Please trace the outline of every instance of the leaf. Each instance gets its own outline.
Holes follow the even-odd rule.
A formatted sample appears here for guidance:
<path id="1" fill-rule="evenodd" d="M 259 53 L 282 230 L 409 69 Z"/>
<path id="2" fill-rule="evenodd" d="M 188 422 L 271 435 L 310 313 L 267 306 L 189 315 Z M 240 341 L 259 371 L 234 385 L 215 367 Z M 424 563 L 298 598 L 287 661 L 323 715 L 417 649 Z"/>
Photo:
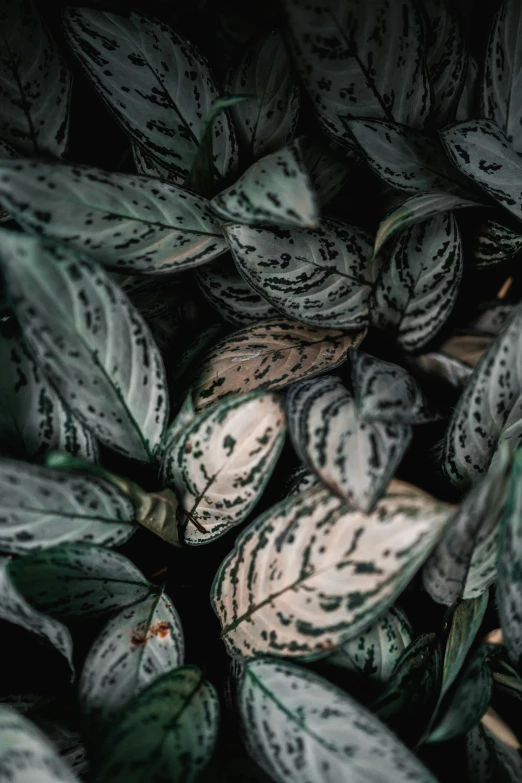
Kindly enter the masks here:
<path id="1" fill-rule="evenodd" d="M 54 747 L 44 734 L 29 720 L 7 707 L 0 707 L 0 768 L 5 781 L 12 783 L 25 783 L 25 781 L 34 781 L 40 783 L 73 783 L 77 780 L 67 766 L 60 758 Z"/>
<path id="2" fill-rule="evenodd" d="M 384 0 L 372 0 L 370 7 L 367 0 L 350 0 L 349 4 L 336 0 L 321 0 L 313 5 L 304 6 L 299 0 L 285 0 L 289 41 L 297 68 L 311 99 L 323 129 L 338 142 L 351 145 L 351 138 L 343 122 L 343 117 L 376 117 L 417 127 L 423 127 L 431 108 L 431 97 L 425 63 L 425 39 L 421 15 L 416 5 L 409 0 L 401 0 L 400 7 Z"/>
<path id="3" fill-rule="evenodd" d="M 310 178 L 317 202 L 321 206 L 328 204 L 342 189 L 348 181 L 353 171 L 360 162 L 359 156 L 353 151 L 332 142 L 325 144 L 312 137 L 300 136 L 295 142 L 301 153 Z"/>
<path id="4" fill-rule="evenodd" d="M 441 696 L 447 693 L 459 674 L 480 627 L 486 611 L 489 597 L 487 591 L 475 598 L 459 601 L 452 615 L 451 625 L 444 655 L 443 678 Z"/>
<path id="5" fill-rule="evenodd" d="M 285 437 L 285 420 L 283 404 L 277 395 L 268 393 L 254 392 L 235 399 L 222 401 L 202 413 L 185 428 L 164 455 L 160 470 L 163 482 L 174 491 L 182 506 L 189 514 L 189 521 L 184 533 L 185 542 L 192 545 L 205 544 L 224 534 L 232 527 L 241 523 L 256 505 L 277 462 Z"/>
<path id="6" fill-rule="evenodd" d="M 471 367 L 475 367 L 478 363 L 491 342 L 491 335 L 477 334 L 457 334 L 452 336 L 440 345 L 439 350 L 447 356 L 455 358 Z"/>
<path id="7" fill-rule="evenodd" d="M 458 359 L 436 351 L 419 355 L 407 357 L 407 363 L 419 372 L 429 378 L 440 379 L 459 390 L 464 388 L 472 372 L 472 367 L 464 363 Z"/>
<path id="8" fill-rule="evenodd" d="M 153 156 L 149 154 L 135 142 L 131 141 L 132 154 L 134 163 L 137 173 L 167 181 L 176 184 L 183 184 L 183 179 L 172 170 L 158 162 Z"/>
<path id="9" fill-rule="evenodd" d="M 3 449 L 14 457 L 39 459 L 50 449 L 63 450 L 96 462 L 98 455 L 97 444 L 91 433 L 65 405 L 42 373 L 19 332 L 11 322 L 0 325 L 0 365 L 2 369 L 0 376 L 0 435 Z"/>
<path id="10" fill-rule="evenodd" d="M 28 346 L 57 391 L 75 414 L 102 443 L 134 459 L 148 461 L 164 430 L 168 413 L 163 362 L 144 321 L 101 267 L 64 249 L 46 245 L 36 238 L 5 231 L 0 234 L 0 260 L 10 298 Z"/>
<path id="11" fill-rule="evenodd" d="M 0 139 L 0 160 L 4 158 L 8 158 L 15 159 L 19 157 L 15 150 Z M 4 210 L 0 205 L 0 224 L 4 222 L 9 221 L 11 217 L 7 210 Z"/>
<path id="12" fill-rule="evenodd" d="M 454 517 L 449 523 L 442 537 L 424 566 L 422 573 L 424 587 L 434 601 L 451 606 L 459 600 L 475 598 L 486 592 L 497 576 L 496 559 L 499 525 L 506 501 L 508 476 L 511 466 L 511 456 L 509 448 L 504 448 L 498 461 L 466 495 Z"/>
<path id="13" fill-rule="evenodd" d="M 488 728 L 479 724 L 468 733 L 466 740 L 466 747 L 470 779 L 477 783 L 518 783 L 522 775 L 522 760 L 518 751 L 510 747 L 497 738 Z"/>
<path id="14" fill-rule="evenodd" d="M 169 598 L 162 592 L 151 596 L 117 613 L 108 623 L 94 642 L 85 660 L 79 683 L 78 696 L 82 713 L 96 731 L 104 731 L 113 725 L 115 717 L 127 707 L 132 699 L 138 695 L 158 678 L 183 664 L 184 652 L 184 641 L 179 617 Z"/>
<path id="15" fill-rule="evenodd" d="M 189 269 L 205 262 L 226 251 L 226 244 L 218 222 L 210 211 L 208 201 L 195 193 L 156 179 L 125 174 L 112 173 L 86 166 L 47 163 L 43 161 L 2 161 L 0 165 L 0 201 L 26 230 L 67 244 L 71 248 L 84 252 L 100 263 L 119 272 L 161 274 Z"/>
<path id="16" fill-rule="evenodd" d="M 67 8 L 64 17 L 65 31 L 71 46 L 98 93 L 115 118 L 135 143 L 173 172 L 179 185 L 188 177 L 204 131 L 205 121 L 219 93 L 206 62 L 193 45 L 158 20 L 131 11 L 127 16 L 84 8 Z M 223 112 L 214 124 L 214 163 L 216 176 L 224 176 L 234 167 L 236 151 L 234 132 L 228 116 Z"/>
<path id="17" fill-rule="evenodd" d="M 443 327 L 455 304 L 462 276 L 463 256 L 460 234 L 455 218 L 451 213 L 444 213 L 405 229 L 396 240 L 380 273 L 370 301 L 371 320 L 377 328 L 395 335 L 395 339 L 403 350 L 415 351 L 425 346 Z"/>
<path id="18" fill-rule="evenodd" d="M 111 484 L 96 477 L 71 476 L 52 469 L 10 460 L 0 460 L 0 551 L 15 554 L 23 554 L 69 541 L 75 542 L 84 541 L 112 547 L 122 545 L 134 532 L 134 508 L 127 498 Z"/>
<path id="19" fill-rule="evenodd" d="M 412 632 L 411 626 L 405 614 L 397 607 L 392 606 L 387 612 L 357 636 L 351 639 L 338 648 L 326 659 L 327 663 L 347 669 L 356 673 L 363 677 L 383 683 L 389 680 L 395 665 L 403 650 L 410 644 Z"/>
<path id="20" fill-rule="evenodd" d="M 80 732 L 76 727 L 65 721 L 70 715 L 61 715 L 62 721 L 55 719 L 48 719 L 45 715 L 41 718 L 40 713 L 33 712 L 30 717 L 51 742 L 70 771 L 75 774 L 78 778 L 83 779 L 87 776 L 89 764 L 86 749 L 83 744 Z"/>
<path id="21" fill-rule="evenodd" d="M 371 285 L 369 262 L 371 250 L 370 239 L 365 231 L 331 219 L 321 220 L 321 227 L 315 231 L 275 228 L 270 229 L 233 225 L 226 226 L 225 231 L 237 268 L 245 279 L 259 294 L 287 316 L 312 325 L 331 328 L 356 329 L 366 325 L 368 317 L 368 299 Z"/>
<path id="22" fill-rule="evenodd" d="M 232 260 L 224 257 L 199 267 L 195 272 L 195 277 L 198 284 L 205 297 L 225 321 L 239 327 L 253 324 L 260 320 L 276 316 L 280 313 L 253 289 L 248 282 L 240 276 Z"/>
<path id="23" fill-rule="evenodd" d="M 320 487 L 322 483 L 315 473 L 309 470 L 306 466 L 302 464 L 292 471 L 285 484 L 284 497 L 290 497 L 295 495 L 299 495 L 309 489 L 315 487 Z"/>
<path id="24" fill-rule="evenodd" d="M 327 375 L 317 379 L 307 380 L 292 386 L 287 395 L 287 413 L 289 432 L 294 447 L 301 460 L 336 494 L 353 507 L 369 514 L 384 492 L 388 483 L 393 476 L 411 440 L 411 426 L 399 423 L 391 424 L 378 421 L 366 422 L 359 414 L 355 399 L 338 377 Z"/>
<path id="25" fill-rule="evenodd" d="M 522 307 L 517 306 L 507 321 L 501 333 L 491 342 L 476 367 L 455 408 L 445 437 L 442 467 L 448 478 L 457 486 L 465 487 L 477 482 L 487 469 L 501 439 L 509 442 L 514 448 L 519 440 L 522 421 L 519 414 L 522 373 L 518 364 L 522 334 Z"/>
<path id="26" fill-rule="evenodd" d="M 516 664 L 522 654 L 522 616 L 520 612 L 522 555 L 521 543 L 522 533 L 522 452 L 519 448 L 514 457 L 498 539 L 497 580 L 497 599 L 499 616 L 505 644 L 510 657 Z"/>
<path id="27" fill-rule="evenodd" d="M 249 158 L 256 159 L 276 151 L 290 142 L 294 136 L 299 110 L 299 91 L 283 41 L 279 31 L 273 30 L 267 35 L 262 36 L 254 42 L 250 41 L 241 60 L 229 73 L 226 80 L 226 89 L 229 94 L 248 93 L 257 97 L 232 107 L 231 112 L 239 144 Z"/>
<path id="28" fill-rule="evenodd" d="M 426 64 L 433 93 L 432 121 L 442 126 L 448 123 L 454 117 L 464 86 L 467 74 L 468 58 L 465 41 L 458 14 L 453 8 L 450 0 L 424 0 L 423 6 L 428 18 L 428 27 Z"/>
<path id="29" fill-rule="evenodd" d="M 482 103 L 480 116 L 493 120 L 502 128 L 510 144 L 517 153 L 522 152 L 522 102 L 520 98 L 520 91 L 522 87 L 522 55 L 519 44 L 519 38 L 522 33 L 522 9 L 516 0 L 504 0 L 494 17 L 490 33 L 486 55 L 481 97 Z"/>
<path id="30" fill-rule="evenodd" d="M 193 394 L 195 409 L 199 411 L 226 397 L 257 390 L 277 390 L 297 381 L 314 376 L 332 369 L 345 361 L 349 347 L 358 345 L 364 337 L 364 332 L 345 334 L 337 330 L 315 328 L 279 317 L 264 321 L 235 332 L 219 341 L 202 359 L 193 383 Z"/>
<path id="31" fill-rule="evenodd" d="M 98 751 L 93 763 L 93 778 L 99 783 L 126 783 L 146 779 L 161 781 L 181 781 L 188 783 L 194 782 L 212 754 L 216 740 L 219 716 L 219 703 L 217 694 L 212 684 L 205 679 L 196 666 L 184 666 L 166 674 L 153 681 L 127 708 Z"/>
<path id="32" fill-rule="evenodd" d="M 58 621 L 41 613 L 28 602 L 18 589 L 11 575 L 12 562 L 7 558 L 0 558 L 0 620 L 14 624 L 38 636 L 45 641 L 49 642 L 67 660 L 72 680 L 74 676 L 73 653 L 73 641 L 67 628 Z"/>
<path id="33" fill-rule="evenodd" d="M 212 603 L 221 623 L 223 637 L 229 654 L 238 657 L 253 657 L 269 654 L 310 660 L 323 656 L 339 645 L 361 633 L 394 603 L 425 559 L 440 534 L 448 515 L 448 507 L 408 485 L 395 481 L 371 515 L 352 510 L 325 489 L 316 488 L 289 498 L 274 506 L 251 523 L 236 539 L 235 548 L 223 562 L 215 578 L 211 593 Z"/>
<path id="34" fill-rule="evenodd" d="M 483 268 L 508 261 L 518 254 L 522 247 L 522 233 L 513 230 L 493 220 L 489 219 L 483 221 L 473 235 L 470 250 L 470 255 L 478 268 Z"/>
<path id="35" fill-rule="evenodd" d="M 490 335 L 495 335 L 499 333 L 505 324 L 506 320 L 513 311 L 515 305 L 509 304 L 502 304 L 502 301 L 497 299 L 490 303 L 486 302 L 484 306 L 480 308 L 476 315 L 469 323 L 470 328 L 483 334 Z"/>
<path id="36" fill-rule="evenodd" d="M 221 219 L 253 226 L 260 225 L 306 228 L 314 229 L 319 223 L 319 212 L 309 175 L 297 145 L 291 145 L 258 160 L 232 185 L 214 197 L 211 202 L 211 207 Z"/>
<path id="37" fill-rule="evenodd" d="M 0 48 L 0 101 L 2 105 L 2 114 L 0 118 L 0 137 L 22 154 L 41 156 L 49 155 L 61 158 L 67 145 L 69 124 L 69 105 L 72 77 L 64 61 L 57 51 L 54 43 L 41 21 L 36 5 L 30 0 L 4 0 L 0 14 L 1 43 Z"/>
<path id="38" fill-rule="evenodd" d="M 470 193 L 466 181 L 448 162 L 440 143 L 423 133 L 413 129 L 390 122 L 361 119 L 346 121 L 347 128 L 355 139 L 368 164 L 377 175 L 393 188 L 412 194 L 424 195 L 426 191 L 440 191 L 469 199 Z"/>
<path id="39" fill-rule="evenodd" d="M 247 663 L 239 695 L 239 710 L 247 747 L 250 754 L 277 783 L 297 783 L 304 780 L 303 773 L 309 783 L 332 783 L 343 780 L 358 783 L 381 778 L 385 768 L 388 783 L 401 783 L 406 780 L 421 783 L 434 783 L 435 779 L 397 738 L 371 713 L 346 694 L 328 682 L 309 671 L 288 662 L 263 659 Z"/>
<path id="40" fill-rule="evenodd" d="M 140 601 L 152 593 L 154 589 L 132 562 L 121 554 L 97 545 L 84 543 L 67 543 L 45 549 L 41 552 L 31 553 L 20 559 L 11 561 L 8 567 L 9 574 L 15 586 L 25 599 L 37 609 L 66 621 L 94 618 Z"/>
<path id="41" fill-rule="evenodd" d="M 357 411 L 364 422 L 382 422 L 392 424 L 420 424 L 433 420 L 434 416 L 429 403 L 411 375 L 401 366 L 380 360 L 359 350 L 350 349 L 352 369 L 352 381 Z"/>

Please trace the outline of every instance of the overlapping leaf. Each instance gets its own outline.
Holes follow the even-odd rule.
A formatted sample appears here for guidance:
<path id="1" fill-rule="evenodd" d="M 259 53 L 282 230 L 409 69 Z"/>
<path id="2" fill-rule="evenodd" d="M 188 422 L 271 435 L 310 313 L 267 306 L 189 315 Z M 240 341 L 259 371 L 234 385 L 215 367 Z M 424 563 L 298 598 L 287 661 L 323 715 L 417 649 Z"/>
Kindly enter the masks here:
<path id="1" fill-rule="evenodd" d="M 488 604 L 489 595 L 487 591 L 475 598 L 460 601 L 455 608 L 452 618 L 444 656 L 442 689 L 440 694 L 443 695 L 449 690 L 461 671 L 464 661 L 474 642 L 484 617 Z"/>
<path id="2" fill-rule="evenodd" d="M 333 142 L 327 145 L 310 137 L 303 136 L 296 140 L 310 177 L 317 201 L 321 207 L 332 200 L 348 181 L 353 170 L 359 162 L 359 156 L 354 152 Z"/>
<path id="3" fill-rule="evenodd" d="M 468 60 L 465 41 L 458 14 L 454 9 L 450 0 L 424 0 L 423 7 L 427 15 L 428 25 L 426 65 L 433 92 L 431 119 L 441 125 L 447 124 L 453 117 L 465 83 Z"/>
<path id="4" fill-rule="evenodd" d="M 484 221 L 473 235 L 470 253 L 477 267 L 481 268 L 508 261 L 518 254 L 522 247 L 522 232 L 518 232 L 494 220 L 489 219 Z"/>
<path id="5" fill-rule="evenodd" d="M 519 752 L 498 739 L 486 726 L 479 724 L 468 733 L 466 740 L 466 746 L 469 774 L 474 783 L 494 783 L 501 780 L 507 783 L 518 783 L 522 775 L 522 759 Z"/>
<path id="6" fill-rule="evenodd" d="M 497 594 L 499 615 L 505 644 L 511 658 L 517 663 L 522 654 L 522 622 L 521 601 L 522 587 L 521 583 L 522 565 L 522 453 L 520 449 L 515 456 L 506 499 L 506 503 L 500 530 L 500 537 L 498 549 L 497 575 Z"/>
<path id="7" fill-rule="evenodd" d="M 306 466 L 301 464 L 291 472 L 285 484 L 284 496 L 287 497 L 297 495 L 313 487 L 317 487 L 321 486 L 320 480 L 316 474 L 308 469 Z"/>

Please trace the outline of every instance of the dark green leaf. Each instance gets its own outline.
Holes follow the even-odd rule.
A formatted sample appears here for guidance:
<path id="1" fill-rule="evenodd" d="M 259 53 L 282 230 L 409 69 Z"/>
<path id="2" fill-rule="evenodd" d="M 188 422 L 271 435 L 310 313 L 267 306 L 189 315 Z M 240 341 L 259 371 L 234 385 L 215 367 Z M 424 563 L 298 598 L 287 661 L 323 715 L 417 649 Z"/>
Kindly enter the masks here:
<path id="1" fill-rule="evenodd" d="M 493 220 L 489 219 L 482 222 L 473 235 L 470 254 L 479 269 L 510 260 L 522 249 L 522 232 L 515 231 Z"/>
<path id="2" fill-rule="evenodd" d="M 360 161 L 359 156 L 354 152 L 333 142 L 326 144 L 311 137 L 301 137 L 295 141 L 299 148 L 310 177 L 319 207 L 328 204 L 344 186 L 348 182 L 353 171 Z"/>
<path id="3" fill-rule="evenodd" d="M 469 776 L 473 783 L 518 783 L 522 778 L 522 758 L 517 750 L 507 745 L 499 739 L 486 727 L 479 724 L 468 733 L 466 740 L 466 746 Z"/>
<path id="4" fill-rule="evenodd" d="M 469 600 L 464 600 L 458 603 L 452 615 L 450 630 L 444 654 L 442 696 L 447 692 L 457 677 L 469 651 L 475 639 L 485 614 L 489 597 L 487 591 L 477 597 Z"/>
<path id="5" fill-rule="evenodd" d="M 445 125 L 453 118 L 465 83 L 468 59 L 465 39 L 461 27 L 458 11 L 452 6 L 452 0 L 423 0 L 422 6 L 427 14 L 428 24 L 426 65 L 433 92 L 431 120 L 440 125 Z"/>
<path id="6" fill-rule="evenodd" d="M 517 664 L 522 654 L 522 495 L 522 451 L 520 448 L 514 457 L 503 516 L 500 529 L 497 569 L 497 591 L 498 609 L 505 645 L 512 660 Z"/>

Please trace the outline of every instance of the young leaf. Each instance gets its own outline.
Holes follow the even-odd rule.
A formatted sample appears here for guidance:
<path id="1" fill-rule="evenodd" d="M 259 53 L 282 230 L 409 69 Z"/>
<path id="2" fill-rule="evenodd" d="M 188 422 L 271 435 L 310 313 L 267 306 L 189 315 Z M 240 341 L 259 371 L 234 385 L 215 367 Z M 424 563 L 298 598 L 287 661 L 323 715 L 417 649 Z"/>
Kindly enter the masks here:
<path id="1" fill-rule="evenodd" d="M 496 737 L 486 726 L 479 724 L 469 731 L 466 740 L 466 746 L 469 774 L 473 783 L 518 783 L 522 777 L 522 758 L 517 750 L 509 746 Z"/>
<path id="2" fill-rule="evenodd" d="M 183 538 L 187 544 L 195 545 L 207 543 L 220 536 L 245 519 L 258 501 L 277 462 L 285 438 L 285 424 L 284 409 L 278 396 L 270 393 L 254 392 L 235 399 L 222 401 L 203 412 L 184 429 L 164 455 L 160 470 L 164 483 L 174 491 L 184 509 L 189 512 L 188 523 Z"/>
<path id="3" fill-rule="evenodd" d="M 487 591 L 475 598 L 459 602 L 453 612 L 450 630 L 446 646 L 444 658 L 441 697 L 449 690 L 459 673 L 470 649 L 474 642 L 487 608 L 489 596 Z"/>
<path id="4" fill-rule="evenodd" d="M 0 707 L 0 768 L 3 779 L 12 783 L 25 783 L 31 781 L 41 783 L 77 783 L 77 780 L 68 767 L 60 758 L 52 744 L 44 734 L 29 720 L 8 707 Z"/>
<path id="5" fill-rule="evenodd" d="M 220 341 L 204 356 L 193 381 L 193 394 L 195 409 L 199 411 L 226 397 L 243 394 L 248 391 L 281 389 L 296 381 L 315 376 L 334 368 L 346 360 L 348 349 L 359 344 L 364 336 L 364 332 L 346 334 L 337 330 L 315 328 L 279 317 L 264 321 L 236 332 Z"/>
<path id="6" fill-rule="evenodd" d="M 317 230 L 252 228 L 242 225 L 228 225 L 225 231 L 237 267 L 244 278 L 260 295 L 288 317 L 317 326 L 344 329 L 356 329 L 366 325 L 368 317 L 368 301 L 371 283 L 369 269 L 371 249 L 370 238 L 366 232 L 333 219 L 324 219 Z"/>
<path id="7" fill-rule="evenodd" d="M 15 554 L 23 554 L 69 541 L 76 542 L 85 541 L 111 547 L 122 545 L 135 532 L 134 507 L 127 497 L 112 484 L 94 476 L 72 476 L 53 469 L 9 460 L 0 460 L 0 551 Z"/>
<path id="8" fill-rule="evenodd" d="M 310 178 L 297 145 L 289 145 L 257 161 L 231 186 L 214 197 L 210 206 L 221 219 L 253 226 L 260 225 L 306 228 L 316 228 L 319 221 L 318 207 Z"/>
<path id="9" fill-rule="evenodd" d="M 468 58 L 465 41 L 458 14 L 451 4 L 451 0 L 424 0 L 423 7 L 427 15 L 428 26 L 426 64 L 433 93 L 431 118 L 434 123 L 444 126 L 453 118 L 466 80 Z"/>
<path id="10" fill-rule="evenodd" d="M 435 783 L 435 779 L 399 740 L 373 715 L 350 696 L 311 672 L 288 662 L 267 659 L 249 662 L 246 666 L 239 694 L 239 709 L 247 748 L 250 754 L 277 783 L 299 783 L 305 779 L 311 783 L 333 783 L 343 780 L 358 783 L 382 779 L 384 772 L 389 783 L 402 783 L 406 780 L 417 783 Z"/>
<path id="11" fill-rule="evenodd" d="M 240 146 L 250 159 L 257 159 L 265 155 L 275 152 L 293 139 L 299 111 L 299 91 L 285 46 L 279 31 L 274 30 L 253 43 L 250 40 L 241 61 L 229 72 L 226 82 L 226 91 L 231 94 L 251 94 L 257 96 L 233 107 L 231 112 Z"/>
<path id="12" fill-rule="evenodd" d="M 152 682 L 125 710 L 99 749 L 93 763 L 93 778 L 99 783 L 131 783 L 146 779 L 161 781 L 179 781 L 194 783 L 202 769 L 211 757 L 216 740 L 219 716 L 219 703 L 216 691 L 195 666 L 184 666 L 166 674 Z"/>
<path id="13" fill-rule="evenodd" d="M 35 3 L 30 0 L 3 0 L 0 15 L 0 27 L 2 31 L 2 43 L 0 47 L 0 100 L 3 109 L 0 118 L 0 137 L 22 154 L 41 156 L 62 156 L 67 145 L 69 121 L 69 103 L 71 87 L 71 75 L 64 61 L 57 52 L 53 41 L 43 26 Z"/>
<path id="14" fill-rule="evenodd" d="M 416 5 L 410 0 L 401 0 L 400 7 L 385 0 L 350 0 L 349 4 L 336 0 L 324 0 L 304 6 L 300 0 L 285 0 L 287 27 L 291 48 L 300 75 L 311 98 L 316 112 L 323 127 L 336 141 L 351 145 L 351 138 L 341 117 L 376 117 L 417 127 L 423 127 L 431 108 L 431 96 L 425 62 L 425 39 L 421 15 Z"/>
<path id="15" fill-rule="evenodd" d="M 78 695 L 82 712 L 95 731 L 103 730 L 112 725 L 115 717 L 140 693 L 158 678 L 183 664 L 184 650 L 184 640 L 179 617 L 169 598 L 163 593 L 157 593 L 123 610 L 111 618 L 90 649 L 85 661 L 79 683 Z"/>
<path id="16" fill-rule="evenodd" d="M 418 350 L 431 340 L 444 325 L 455 304 L 462 276 L 463 262 L 462 244 L 456 220 L 451 213 L 443 213 L 404 230 L 396 240 L 389 256 L 381 270 L 370 301 L 371 320 L 381 330 L 393 333 L 400 346 L 407 351 Z"/>
<path id="17" fill-rule="evenodd" d="M 515 455 L 509 483 L 507 497 L 500 529 L 498 545 L 497 578 L 497 591 L 498 609 L 505 645 L 512 660 L 518 662 L 522 654 L 522 618 L 521 609 L 522 535 L 522 452 L 520 448 Z"/>
<path id="18" fill-rule="evenodd" d="M 206 62 L 193 45 L 160 21 L 135 12 L 126 16 L 87 8 L 67 8 L 64 19 L 65 31 L 72 48 L 101 98 L 134 142 L 172 171 L 180 185 L 188 176 L 203 134 L 205 122 L 213 104 L 220 95 Z M 234 165 L 236 150 L 234 132 L 228 116 L 223 112 L 214 124 L 214 163 L 216 176 L 225 176 Z"/>
<path id="19" fill-rule="evenodd" d="M 485 67 L 482 88 L 482 110 L 480 116 L 493 120 L 502 128 L 509 142 L 516 152 L 522 152 L 522 100 L 520 94 L 522 83 L 522 53 L 520 47 L 520 37 L 522 33 L 522 8 L 517 0 L 504 0 L 494 18 L 490 34 L 485 61 Z"/>
<path id="20" fill-rule="evenodd" d="M 323 483 L 350 505 L 365 512 L 370 512 L 385 490 L 403 456 L 411 438 L 411 427 L 405 424 L 376 421 L 367 422 L 361 417 L 353 396 L 337 376 L 326 376 L 292 385 L 287 396 L 287 412 L 289 431 L 293 445 L 301 460 L 317 474 Z"/>
<path id="21" fill-rule="evenodd" d="M 513 230 L 493 220 L 489 219 L 483 221 L 473 235 L 470 251 L 470 255 L 478 268 L 488 267 L 492 265 L 506 262 L 516 256 L 522 248 L 522 232 Z"/>
<path id="22" fill-rule="evenodd" d="M 84 543 L 67 543 L 45 549 L 41 552 L 29 554 L 20 559 L 11 561 L 8 567 L 9 575 L 17 589 L 26 600 L 38 609 L 59 619 L 70 620 L 82 620 L 97 617 L 135 603 L 148 596 L 156 590 L 129 559 L 113 551 L 97 545 Z"/>
<path id="23" fill-rule="evenodd" d="M 413 487 L 396 481 L 370 516 L 351 509 L 325 489 L 313 489 L 282 501 L 252 522 L 237 538 L 234 551 L 225 559 L 215 578 L 211 593 L 213 606 L 221 622 L 222 633 L 228 652 L 237 657 L 252 657 L 269 654 L 310 659 L 321 657 L 358 634 L 375 621 L 399 596 L 427 556 L 441 532 L 448 517 L 448 507 Z"/>
<path id="24" fill-rule="evenodd" d="M 0 161 L 0 201 L 26 230 L 65 243 L 70 247 L 84 252 L 100 263 L 120 272 L 147 274 L 163 274 L 188 269 L 203 263 L 224 252 L 227 247 L 219 223 L 210 210 L 208 201 L 195 193 L 153 178 L 108 172 L 84 166 L 23 160 L 19 161 Z"/>
<path id="25" fill-rule="evenodd" d="M 144 321 L 103 269 L 94 263 L 76 256 L 70 250 L 46 245 L 36 238 L 5 231 L 0 234 L 0 259 L 11 301 L 29 347 L 49 379 L 71 409 L 102 443 L 134 459 L 148 461 L 163 432 L 168 414 L 163 362 Z"/>

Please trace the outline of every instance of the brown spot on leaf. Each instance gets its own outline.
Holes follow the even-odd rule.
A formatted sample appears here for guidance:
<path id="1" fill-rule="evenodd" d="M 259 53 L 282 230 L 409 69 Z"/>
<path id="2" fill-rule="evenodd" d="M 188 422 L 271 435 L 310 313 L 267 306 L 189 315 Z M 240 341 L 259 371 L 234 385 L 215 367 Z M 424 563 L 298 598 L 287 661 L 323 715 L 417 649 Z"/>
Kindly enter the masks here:
<path id="1" fill-rule="evenodd" d="M 143 647 L 154 637 L 165 638 L 169 633 L 169 625 L 167 621 L 158 621 L 158 622 L 148 627 L 146 635 L 140 629 L 133 629 L 131 637 L 131 645 L 137 647 Z"/>

